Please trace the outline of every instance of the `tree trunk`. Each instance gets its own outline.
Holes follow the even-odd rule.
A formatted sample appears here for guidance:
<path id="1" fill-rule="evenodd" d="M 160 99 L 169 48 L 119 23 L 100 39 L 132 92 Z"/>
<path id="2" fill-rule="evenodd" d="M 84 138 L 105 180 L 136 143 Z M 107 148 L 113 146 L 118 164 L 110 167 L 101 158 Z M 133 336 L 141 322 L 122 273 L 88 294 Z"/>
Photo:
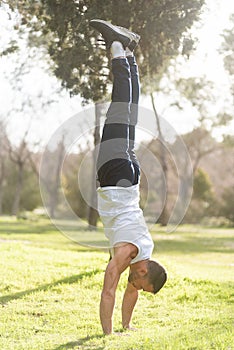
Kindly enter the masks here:
<path id="1" fill-rule="evenodd" d="M 0 215 L 2 215 L 3 211 L 3 203 L 4 187 L 4 183 L 5 171 L 5 167 L 4 160 L 2 157 L 0 160 Z"/>
<path id="2" fill-rule="evenodd" d="M 4 190 L 3 185 L 4 184 L 0 183 L 0 215 L 2 215 L 3 211 L 3 200 Z"/>
<path id="3" fill-rule="evenodd" d="M 101 104 L 96 103 L 95 106 L 95 122 L 94 139 L 94 143 L 95 149 L 94 147 L 93 153 L 92 176 L 90 205 L 88 213 L 88 219 L 89 229 L 93 230 L 94 229 L 96 228 L 97 224 L 98 217 L 97 206 L 97 195 L 96 190 L 97 186 L 96 175 L 96 163 L 98 152 L 98 146 L 100 142 L 100 128 L 101 108 Z"/>
<path id="4" fill-rule="evenodd" d="M 48 190 L 49 194 L 49 215 L 51 218 L 55 218 L 55 215 L 57 206 L 58 198 L 58 192 L 56 187 L 55 190 L 49 191 Z"/>
<path id="5" fill-rule="evenodd" d="M 23 165 L 21 162 L 17 164 L 18 168 L 18 173 L 16 187 L 15 194 L 12 207 L 12 215 L 17 215 L 19 211 L 19 207 L 20 203 L 22 189 L 23 183 Z"/>
<path id="6" fill-rule="evenodd" d="M 57 153 L 55 156 L 54 161 L 54 169 L 55 171 L 52 183 L 48 183 L 48 188 L 50 185 L 49 196 L 50 196 L 49 201 L 49 214 L 51 218 L 55 218 L 57 209 L 59 196 L 60 182 L 60 175 L 62 164 L 64 157 L 65 154 L 64 137 L 61 142 L 60 142 L 58 146 Z"/>
<path id="7" fill-rule="evenodd" d="M 158 113 L 157 112 L 155 104 L 154 99 L 153 93 L 150 94 L 151 98 L 152 105 L 156 119 L 159 137 L 159 147 L 160 161 L 163 171 L 162 180 L 162 184 L 165 180 L 166 189 L 167 191 L 168 177 L 167 175 L 168 171 L 166 157 L 166 152 L 165 147 L 163 143 L 164 139 L 162 134 L 160 122 Z M 166 193 L 164 206 L 159 218 L 158 221 L 162 226 L 166 226 L 168 222 L 167 198 L 167 193 Z M 162 198 L 164 197 L 164 193 L 161 193 Z M 162 190 L 163 192 L 163 187 Z"/>

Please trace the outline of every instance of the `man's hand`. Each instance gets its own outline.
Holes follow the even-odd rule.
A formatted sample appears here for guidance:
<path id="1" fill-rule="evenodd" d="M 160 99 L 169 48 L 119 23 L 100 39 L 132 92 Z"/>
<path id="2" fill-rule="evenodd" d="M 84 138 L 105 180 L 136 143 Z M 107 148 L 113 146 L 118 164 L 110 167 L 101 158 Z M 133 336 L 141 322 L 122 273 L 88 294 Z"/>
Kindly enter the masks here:
<path id="1" fill-rule="evenodd" d="M 130 326 L 126 327 L 125 326 L 124 330 L 129 331 L 133 331 L 134 332 L 138 331 L 138 329 L 134 327 Z"/>
<path id="2" fill-rule="evenodd" d="M 104 282 L 103 288 L 101 296 L 100 311 L 100 317 L 103 330 L 105 334 L 112 334 L 112 317 L 115 301 L 115 294 L 121 273 L 129 266 L 132 259 L 133 251 L 135 247 L 131 244 L 126 244 L 115 249 L 115 255 L 108 265 L 105 273 Z"/>

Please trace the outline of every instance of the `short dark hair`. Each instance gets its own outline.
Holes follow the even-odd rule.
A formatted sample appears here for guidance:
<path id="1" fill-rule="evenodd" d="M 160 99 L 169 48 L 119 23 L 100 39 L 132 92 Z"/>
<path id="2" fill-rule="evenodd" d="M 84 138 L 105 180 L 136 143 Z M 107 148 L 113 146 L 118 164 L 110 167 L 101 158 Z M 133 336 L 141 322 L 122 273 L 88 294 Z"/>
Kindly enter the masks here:
<path id="1" fill-rule="evenodd" d="M 148 271 L 147 276 L 148 274 L 148 279 L 149 283 L 153 286 L 153 293 L 156 294 L 163 286 L 166 283 L 167 279 L 167 273 L 164 267 L 157 262 L 152 260 L 149 260 L 148 263 Z"/>

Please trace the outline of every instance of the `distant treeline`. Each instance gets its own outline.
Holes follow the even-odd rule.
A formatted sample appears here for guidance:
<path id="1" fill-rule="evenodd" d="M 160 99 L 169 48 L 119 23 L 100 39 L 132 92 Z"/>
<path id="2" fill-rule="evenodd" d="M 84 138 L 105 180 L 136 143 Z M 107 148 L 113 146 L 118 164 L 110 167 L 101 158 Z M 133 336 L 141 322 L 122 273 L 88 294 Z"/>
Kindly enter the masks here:
<path id="1" fill-rule="evenodd" d="M 229 137 L 221 142 L 216 141 L 206 129 L 198 128 L 182 136 L 190 156 L 193 169 L 193 193 L 189 207 L 183 221 L 187 223 L 199 223 L 219 225 L 234 225 L 234 180 L 233 176 L 234 160 L 233 156 L 234 146 L 233 138 Z M 21 215 L 28 211 L 43 207 L 40 192 L 39 180 L 40 162 L 43 153 L 30 151 L 25 141 L 16 147 L 10 144 L 10 140 L 5 140 L 6 147 L 2 147 L 0 155 L 0 214 Z M 51 153 L 53 160 L 53 167 L 47 169 L 48 174 L 43 174 L 46 181 L 50 198 L 50 215 L 56 217 L 57 213 L 64 209 L 58 205 L 60 196 L 64 194 L 73 211 L 82 218 L 87 218 L 89 213 L 89 206 L 86 199 L 91 196 L 93 159 L 90 148 L 74 153 L 66 153 L 65 147 L 61 142 Z M 141 144 L 137 151 L 139 159 L 143 166 L 141 180 L 141 204 L 144 208 L 147 201 L 147 217 L 158 217 L 158 222 L 166 224 L 178 191 L 178 175 L 169 151 L 165 153 L 166 174 L 167 188 L 164 194 L 166 207 L 162 208 L 161 188 L 162 184 L 162 170 L 160 154 L 161 146 L 157 138 L 149 142 Z M 84 158 L 87 166 L 80 168 Z M 155 191 L 151 191 L 151 184 L 153 182 Z M 164 217 L 159 216 L 164 208 Z M 156 161 L 152 162 L 152 154 Z M 84 189 L 87 193 L 83 197 Z"/>

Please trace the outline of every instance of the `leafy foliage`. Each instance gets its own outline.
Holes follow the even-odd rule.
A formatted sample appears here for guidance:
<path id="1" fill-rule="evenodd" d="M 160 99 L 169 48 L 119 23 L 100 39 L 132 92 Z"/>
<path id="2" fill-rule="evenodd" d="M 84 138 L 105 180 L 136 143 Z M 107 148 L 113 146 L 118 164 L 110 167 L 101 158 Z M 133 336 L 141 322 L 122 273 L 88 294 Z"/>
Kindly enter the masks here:
<path id="1" fill-rule="evenodd" d="M 200 77 L 179 78 L 175 83 L 177 89 L 191 104 L 195 108 L 199 114 L 199 121 L 202 126 L 208 126 L 213 128 L 225 125 L 227 125 L 232 121 L 233 117 L 229 112 L 221 108 L 219 112 L 212 116 L 210 105 L 215 104 L 217 98 L 215 95 L 215 86 L 213 82 L 208 80 L 205 76 Z M 181 108 L 180 103 L 181 102 L 177 102 L 177 107 Z"/>
<path id="2" fill-rule="evenodd" d="M 192 159 L 194 173 L 195 173 L 201 159 L 207 155 L 216 151 L 217 147 L 217 144 L 214 138 L 213 138 L 208 130 L 202 127 L 197 127 L 199 128 L 196 128 L 192 131 L 182 136 L 185 142 L 189 152 L 190 156 Z"/>
<path id="3" fill-rule="evenodd" d="M 200 168 L 198 168 L 194 178 L 194 183 L 193 190 L 194 188 L 193 197 L 196 199 L 204 201 L 207 203 L 211 202 L 213 198 L 214 195 L 212 189 L 212 185 L 208 175 L 205 171 Z"/>
<path id="4" fill-rule="evenodd" d="M 224 41 L 221 49 L 224 55 L 224 65 L 226 69 L 229 73 L 232 78 L 234 77 L 234 14 L 232 14 L 230 18 L 232 25 L 231 29 L 225 30 L 223 37 L 224 37 Z M 234 95 L 234 83 L 232 79 L 232 95 Z"/>
<path id="5" fill-rule="evenodd" d="M 225 30 L 223 37 L 224 37 L 224 41 L 222 47 L 223 51 L 225 55 L 224 60 L 225 67 L 231 75 L 234 75 L 234 31 L 234 14 L 232 14 L 230 19 L 233 24 L 232 28 L 227 30 Z"/>
<path id="6" fill-rule="evenodd" d="M 234 209 L 233 211 L 234 205 L 234 186 L 232 186 L 225 189 L 222 196 L 221 215 L 222 215 L 227 218 L 233 223 L 234 223 Z"/>
<path id="7" fill-rule="evenodd" d="M 29 211 L 34 209 L 41 205 L 41 199 L 37 176 L 32 171 L 28 163 L 23 172 L 23 179 L 24 179 L 22 188 L 22 192 L 19 205 L 19 211 L 29 210 Z M 3 197 L 3 213 L 11 213 L 12 204 L 14 200 L 15 195 L 17 178 L 18 174 L 16 165 L 11 162 L 7 162 L 8 171 L 8 175 L 5 184 L 5 189 Z"/>
<path id="8" fill-rule="evenodd" d="M 16 7 L 22 16 L 22 24 L 30 28 L 32 34 L 31 38 L 35 35 L 44 38 L 40 41 L 47 47 L 54 64 L 54 74 L 62 80 L 63 86 L 70 90 L 71 94 L 80 94 L 86 102 L 90 100 L 95 102 L 103 98 L 108 93 L 108 84 L 111 79 L 109 72 L 109 63 L 106 57 L 106 52 L 96 44 L 98 33 L 89 26 L 89 21 L 94 18 L 100 18 L 111 21 L 116 24 L 130 28 L 141 35 L 140 50 L 136 51 L 141 61 L 140 69 L 143 77 L 143 86 L 150 87 L 151 78 L 157 81 L 173 56 L 177 56 L 182 43 L 183 35 L 199 17 L 204 0 L 168 0 L 160 1 L 154 0 L 146 2 L 142 0 L 121 0 L 117 2 L 113 0 L 105 1 L 96 0 L 70 1 L 63 0 L 57 1 L 47 0 L 35 1 L 15 1 L 9 0 L 8 2 L 13 11 Z M 191 39 L 189 43 L 185 40 L 183 50 L 186 55 L 188 50 L 187 46 L 191 47 Z"/>

